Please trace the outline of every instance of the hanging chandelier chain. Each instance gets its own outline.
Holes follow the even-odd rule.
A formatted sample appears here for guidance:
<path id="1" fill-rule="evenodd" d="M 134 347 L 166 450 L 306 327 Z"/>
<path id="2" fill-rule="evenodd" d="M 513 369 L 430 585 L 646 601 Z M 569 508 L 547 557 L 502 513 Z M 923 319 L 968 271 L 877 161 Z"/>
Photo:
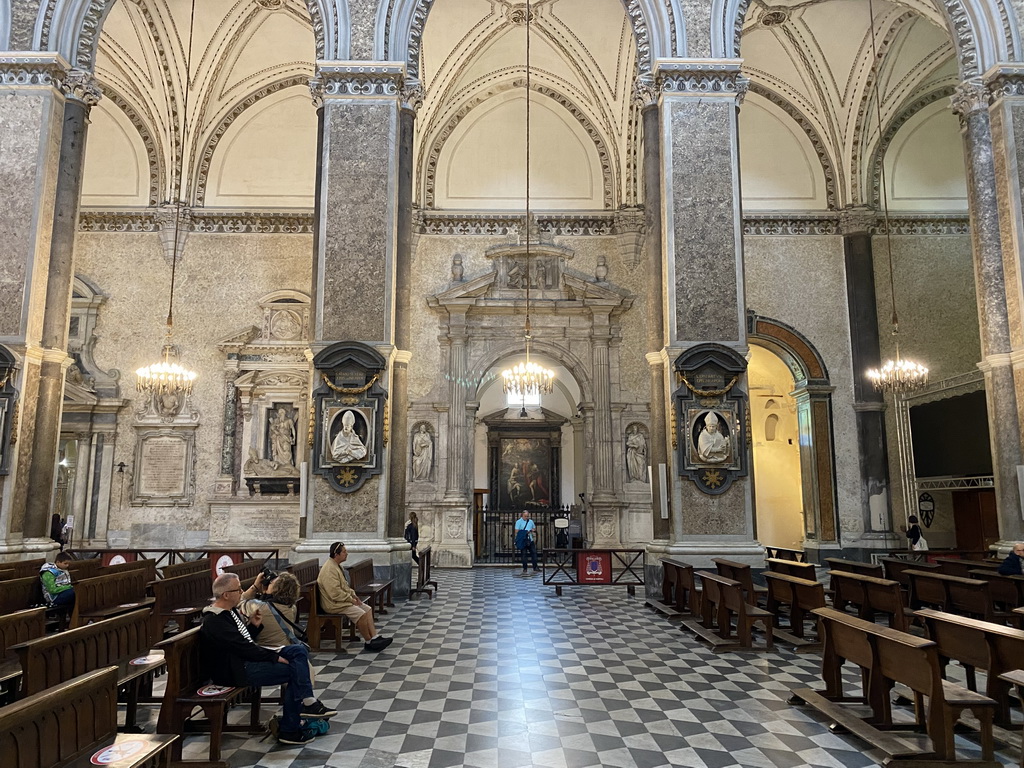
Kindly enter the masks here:
<path id="1" fill-rule="evenodd" d="M 173 309 L 176 278 L 176 269 L 179 246 L 180 225 L 182 213 L 182 196 L 185 156 L 185 147 L 189 134 L 188 130 L 190 86 L 196 3 L 192 0 L 191 6 L 188 43 L 185 66 L 181 137 L 177 161 L 175 185 L 175 215 L 173 233 L 171 275 L 168 310 L 166 322 L 168 342 L 173 330 Z"/>
<path id="2" fill-rule="evenodd" d="M 880 156 L 880 183 L 888 262 L 891 305 L 891 321 L 894 335 L 898 334 L 898 318 L 895 295 L 893 255 L 892 251 L 891 230 L 889 219 L 887 184 L 884 156 Z M 873 0 L 868 0 L 870 22 L 869 27 L 872 52 L 873 87 L 878 138 L 880 147 L 883 139 L 881 104 L 879 84 L 881 73 L 881 63 L 878 57 Z"/>
<path id="3" fill-rule="evenodd" d="M 525 63 L 526 67 L 525 82 L 525 101 L 526 120 L 525 143 L 525 213 L 524 230 L 526 234 L 526 250 L 525 254 L 526 268 L 526 319 L 525 330 L 527 362 L 529 358 L 530 328 L 530 287 L 532 271 L 530 248 L 531 232 L 531 181 L 530 177 L 531 155 L 531 35 L 532 7 L 531 0 L 526 1 L 526 18 Z"/>

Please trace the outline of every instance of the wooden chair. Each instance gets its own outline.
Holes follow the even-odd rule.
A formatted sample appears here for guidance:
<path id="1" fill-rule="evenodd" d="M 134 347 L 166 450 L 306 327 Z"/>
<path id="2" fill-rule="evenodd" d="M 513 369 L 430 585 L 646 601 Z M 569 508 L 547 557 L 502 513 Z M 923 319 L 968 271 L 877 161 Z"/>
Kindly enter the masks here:
<path id="1" fill-rule="evenodd" d="M 330 629 L 330 634 L 335 639 L 334 650 L 338 652 L 344 651 L 341 645 L 343 629 L 347 626 L 349 630 L 349 640 L 355 640 L 355 626 L 346 616 L 339 614 L 331 614 L 324 611 L 322 605 L 320 597 L 319 586 L 315 584 L 310 602 L 310 608 L 306 628 L 311 650 L 318 651 L 322 649 L 322 642 L 325 636 L 324 628 Z"/>
<path id="2" fill-rule="evenodd" d="M 416 582 L 410 592 L 410 596 L 417 594 L 427 594 L 431 600 L 434 593 L 438 588 L 438 582 L 432 578 L 431 569 L 431 548 L 429 545 L 417 551 L 419 562 L 417 566 L 416 578 Z"/>

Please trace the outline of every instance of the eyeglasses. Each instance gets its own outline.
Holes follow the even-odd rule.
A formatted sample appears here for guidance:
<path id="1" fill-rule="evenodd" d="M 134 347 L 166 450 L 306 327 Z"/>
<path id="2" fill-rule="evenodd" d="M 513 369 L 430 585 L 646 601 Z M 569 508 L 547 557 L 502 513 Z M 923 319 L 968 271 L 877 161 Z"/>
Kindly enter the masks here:
<path id="1" fill-rule="evenodd" d="M 235 592 L 240 592 L 244 591 L 240 588 L 236 588 L 238 589 L 225 590 L 223 594 L 227 594 Z"/>

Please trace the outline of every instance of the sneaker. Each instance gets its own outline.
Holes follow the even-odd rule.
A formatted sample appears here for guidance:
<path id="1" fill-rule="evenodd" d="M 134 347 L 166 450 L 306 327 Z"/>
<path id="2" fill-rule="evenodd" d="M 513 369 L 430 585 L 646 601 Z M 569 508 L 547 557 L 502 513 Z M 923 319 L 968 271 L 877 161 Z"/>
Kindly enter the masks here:
<path id="1" fill-rule="evenodd" d="M 278 743 L 289 745 L 304 745 L 314 741 L 315 735 L 308 729 L 301 729 L 296 731 L 280 731 L 277 737 Z"/>
<path id="2" fill-rule="evenodd" d="M 392 644 L 394 638 L 377 637 L 364 644 L 364 650 L 370 652 L 378 652 L 383 650 Z"/>
<path id="3" fill-rule="evenodd" d="M 310 705 L 303 705 L 300 713 L 300 717 L 312 720 L 319 720 L 330 717 L 337 714 L 337 710 L 331 709 L 327 707 L 318 700 Z"/>

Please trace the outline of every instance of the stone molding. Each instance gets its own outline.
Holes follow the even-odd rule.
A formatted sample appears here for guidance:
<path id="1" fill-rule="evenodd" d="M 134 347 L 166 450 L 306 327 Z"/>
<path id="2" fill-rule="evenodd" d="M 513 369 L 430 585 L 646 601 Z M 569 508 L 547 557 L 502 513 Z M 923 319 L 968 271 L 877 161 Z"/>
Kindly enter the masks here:
<path id="1" fill-rule="evenodd" d="M 847 207 L 839 212 L 839 230 L 844 235 L 850 235 L 870 232 L 875 226 L 878 215 L 876 211 L 865 206 Z"/>
<path id="2" fill-rule="evenodd" d="M 81 102 L 90 108 L 96 105 L 102 97 L 102 92 L 98 82 L 91 73 L 78 69 L 72 69 L 66 73 L 60 84 L 61 89 L 67 99 Z"/>
<path id="3" fill-rule="evenodd" d="M 194 208 L 187 232 L 207 234 L 312 234 L 314 227 L 313 212 L 308 210 L 274 211 L 247 211 L 243 209 L 213 209 Z M 506 237 L 522 228 L 522 215 L 504 213 L 480 214 L 466 212 L 425 210 L 417 208 L 414 212 L 414 228 L 419 235 Z M 629 234 L 641 226 L 642 206 L 619 211 L 536 214 L 536 227 L 552 236 L 571 237 L 612 236 Z M 823 212 L 747 214 L 744 218 L 744 234 L 750 236 L 815 236 L 844 234 L 844 216 L 850 221 L 849 212 Z M 124 232 L 143 233 L 160 231 L 157 208 L 113 210 L 82 208 L 77 229 L 84 232 Z M 970 234 L 967 214 L 921 214 L 912 216 L 890 216 L 892 234 L 918 236 L 957 236 Z M 874 234 L 885 234 L 884 225 L 867 209 L 863 209 L 871 221 L 847 232 L 869 230 Z"/>
<path id="4" fill-rule="evenodd" d="M 405 64 L 401 62 L 385 62 L 374 64 L 358 62 L 321 62 L 314 77 L 309 81 L 309 85 L 314 105 L 319 109 L 328 99 L 373 98 L 394 98 L 399 96 L 405 84 L 406 72 Z"/>
<path id="5" fill-rule="evenodd" d="M 1008 64 L 994 67 L 987 71 L 982 79 L 986 86 L 993 102 L 1005 98 L 1017 98 L 1024 97 L 1024 64 Z"/>
<path id="6" fill-rule="evenodd" d="M 49 86 L 59 89 L 71 66 L 58 54 L 52 53 L 34 53 L 10 54 L 0 56 L 0 86 L 9 87 Z"/>
<path id="7" fill-rule="evenodd" d="M 951 110 L 959 117 L 962 127 L 972 115 L 983 111 L 987 112 L 990 100 L 990 94 L 981 77 L 976 77 L 965 81 L 956 86 L 950 99 Z"/>
<path id="8" fill-rule="evenodd" d="M 712 95 L 731 97 L 741 100 L 749 85 L 748 79 L 742 75 L 740 70 L 742 59 L 673 59 L 658 61 L 655 73 L 655 82 L 658 89 L 664 94 L 693 94 L 705 96 Z"/>

